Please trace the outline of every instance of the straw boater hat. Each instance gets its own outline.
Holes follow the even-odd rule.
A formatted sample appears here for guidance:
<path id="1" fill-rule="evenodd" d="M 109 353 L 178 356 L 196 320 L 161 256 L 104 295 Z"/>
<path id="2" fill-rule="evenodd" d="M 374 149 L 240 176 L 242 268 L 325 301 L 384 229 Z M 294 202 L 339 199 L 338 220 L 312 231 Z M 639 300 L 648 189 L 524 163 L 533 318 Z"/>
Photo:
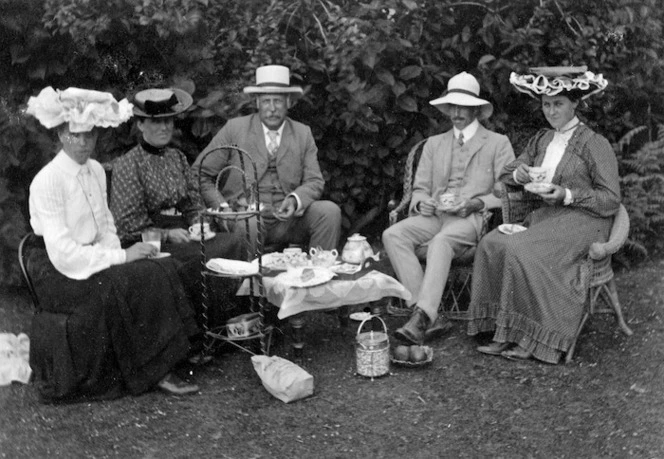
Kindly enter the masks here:
<path id="1" fill-rule="evenodd" d="M 110 93 L 71 87 L 63 91 L 56 90 L 49 86 L 45 88 L 35 97 L 29 97 L 26 113 L 35 117 L 46 128 L 53 128 L 67 122 L 71 133 L 89 132 L 95 127 L 116 127 L 132 117 L 132 106 L 125 98 L 118 102 Z"/>
<path id="2" fill-rule="evenodd" d="M 256 82 L 255 86 L 244 87 L 243 92 L 247 94 L 287 94 L 294 98 L 300 97 L 303 93 L 302 87 L 290 86 L 290 77 L 288 67 L 277 65 L 268 65 L 256 68 Z"/>
<path id="3" fill-rule="evenodd" d="M 600 74 L 595 74 L 587 70 L 587 66 L 579 66 L 575 67 L 541 67 L 529 68 L 530 74 L 522 75 L 512 72 L 510 76 L 510 82 L 517 90 L 537 99 L 544 95 L 550 96 L 561 95 L 566 95 L 567 92 L 573 91 L 581 95 L 582 100 L 605 89 L 609 82 Z"/>
<path id="4" fill-rule="evenodd" d="M 159 118 L 175 116 L 187 110 L 193 104 L 193 99 L 191 95 L 185 91 L 177 88 L 167 88 L 163 89 L 153 88 L 141 91 L 135 94 L 133 102 L 134 106 L 133 110 L 135 116 L 146 118 Z"/>
<path id="5" fill-rule="evenodd" d="M 446 115 L 449 116 L 450 108 L 450 104 L 455 105 L 475 107 L 481 107 L 481 112 L 477 119 L 486 119 L 490 117 L 493 111 L 493 107 L 491 103 L 483 99 L 479 98 L 480 88 L 478 81 L 470 74 L 466 72 L 462 72 L 449 79 L 446 93 L 440 98 L 430 101 L 430 104 L 437 108 Z"/>

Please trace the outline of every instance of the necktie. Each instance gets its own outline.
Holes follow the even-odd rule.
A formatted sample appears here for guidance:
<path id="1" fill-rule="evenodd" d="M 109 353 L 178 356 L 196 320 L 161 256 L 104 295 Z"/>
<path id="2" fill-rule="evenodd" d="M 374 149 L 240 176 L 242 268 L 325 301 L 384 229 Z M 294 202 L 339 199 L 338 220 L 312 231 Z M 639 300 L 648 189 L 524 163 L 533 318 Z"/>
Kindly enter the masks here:
<path id="1" fill-rule="evenodd" d="M 463 146 L 464 142 L 464 136 L 462 132 L 460 132 L 458 138 L 458 144 L 459 146 Z"/>
<path id="2" fill-rule="evenodd" d="M 268 132 L 268 136 L 270 140 L 267 146 L 268 151 L 271 156 L 275 155 L 278 148 L 277 138 L 278 136 L 278 131 L 269 130 Z"/>

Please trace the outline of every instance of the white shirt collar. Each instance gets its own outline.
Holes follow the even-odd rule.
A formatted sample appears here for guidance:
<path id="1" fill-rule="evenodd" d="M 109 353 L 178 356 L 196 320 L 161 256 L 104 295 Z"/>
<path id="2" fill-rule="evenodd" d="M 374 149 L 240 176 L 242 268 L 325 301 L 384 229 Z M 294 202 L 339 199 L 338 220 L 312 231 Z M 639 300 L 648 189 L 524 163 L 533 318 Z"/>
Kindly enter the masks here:
<path id="1" fill-rule="evenodd" d="M 464 138 L 464 142 L 466 142 L 472 138 L 476 133 L 479 127 L 479 121 L 476 119 L 467 126 L 463 130 L 459 130 L 455 127 L 453 127 L 455 140 L 459 138 L 459 135 L 462 131 Z"/>
<path id="2" fill-rule="evenodd" d="M 62 170 L 66 173 L 75 176 L 79 173 L 83 166 L 72 159 L 64 150 L 60 150 L 60 151 L 53 160 L 54 164 L 58 166 Z M 87 160 L 85 164 L 86 165 L 88 164 L 89 160 Z"/>
<path id="3" fill-rule="evenodd" d="M 573 128 L 575 128 L 581 123 L 577 116 L 574 116 L 573 118 L 560 129 L 556 130 L 556 133 L 565 134 L 563 133 L 568 133 L 573 131 Z"/>
<path id="4" fill-rule="evenodd" d="M 285 125 L 285 121 L 276 131 L 278 134 L 278 139 L 281 139 L 283 130 Z M 268 136 L 268 132 L 271 130 L 269 128 L 262 123 L 261 124 L 263 128 L 264 134 L 264 135 L 267 139 Z"/>

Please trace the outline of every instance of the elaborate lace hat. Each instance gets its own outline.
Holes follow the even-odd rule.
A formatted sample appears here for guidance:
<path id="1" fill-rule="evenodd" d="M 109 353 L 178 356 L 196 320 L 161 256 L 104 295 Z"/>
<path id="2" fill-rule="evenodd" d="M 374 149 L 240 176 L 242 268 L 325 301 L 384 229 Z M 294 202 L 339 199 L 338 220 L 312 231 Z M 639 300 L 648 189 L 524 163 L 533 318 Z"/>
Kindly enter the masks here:
<path id="1" fill-rule="evenodd" d="M 133 111 L 135 116 L 146 118 L 158 118 L 175 116 L 187 110 L 193 104 L 193 99 L 191 95 L 185 91 L 177 88 L 167 88 L 163 89 L 155 88 L 140 91 L 134 95 L 133 102 Z"/>
<path id="2" fill-rule="evenodd" d="M 609 82 L 600 74 L 595 74 L 587 70 L 587 66 L 578 66 L 576 67 L 541 67 L 529 68 L 530 74 L 522 75 L 512 72 L 510 76 L 510 83 L 519 91 L 529 95 L 534 98 L 538 99 L 543 95 L 551 96 L 560 95 L 565 95 L 566 92 L 572 91 L 581 94 L 581 99 L 585 99 L 605 89 Z"/>
<path id="3" fill-rule="evenodd" d="M 247 94 L 287 94 L 296 97 L 302 95 L 303 91 L 301 87 L 295 86 L 290 86 L 290 76 L 288 67 L 277 65 L 269 65 L 256 68 L 256 82 L 255 86 L 244 87 L 243 92 Z"/>
<path id="4" fill-rule="evenodd" d="M 46 128 L 52 128 L 68 122 L 70 132 L 76 133 L 89 131 L 96 127 L 116 127 L 132 117 L 132 105 L 125 98 L 118 102 L 110 93 L 71 87 L 63 91 L 56 90 L 49 86 L 45 88 L 35 97 L 29 97 L 26 113 L 34 116 Z"/>
<path id="5" fill-rule="evenodd" d="M 476 78 L 466 72 L 461 72 L 448 80 L 447 92 L 441 97 L 428 102 L 437 108 L 446 115 L 449 115 L 450 109 L 450 105 L 481 107 L 481 112 L 478 118 L 483 119 L 489 118 L 493 112 L 493 106 L 489 101 L 479 98 L 480 90 L 480 86 Z"/>

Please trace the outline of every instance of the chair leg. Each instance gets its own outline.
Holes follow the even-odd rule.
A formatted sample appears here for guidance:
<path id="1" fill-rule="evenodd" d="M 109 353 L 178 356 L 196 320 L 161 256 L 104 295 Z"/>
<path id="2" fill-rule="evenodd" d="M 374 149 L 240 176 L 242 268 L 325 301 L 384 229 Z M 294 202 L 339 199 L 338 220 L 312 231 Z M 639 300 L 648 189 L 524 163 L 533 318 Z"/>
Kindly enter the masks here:
<path id="1" fill-rule="evenodd" d="M 569 363 L 572 360 L 578 339 L 588 318 L 590 314 L 588 312 L 584 312 L 581 322 L 579 326 L 575 335 L 574 340 L 572 344 L 567 352 L 565 359 L 565 363 Z"/>
<path id="2" fill-rule="evenodd" d="M 629 328 L 624 319 L 621 308 L 614 279 L 611 279 L 608 283 L 602 286 L 607 296 L 608 301 L 614 312 L 619 326 L 626 336 L 631 336 L 634 332 Z"/>

